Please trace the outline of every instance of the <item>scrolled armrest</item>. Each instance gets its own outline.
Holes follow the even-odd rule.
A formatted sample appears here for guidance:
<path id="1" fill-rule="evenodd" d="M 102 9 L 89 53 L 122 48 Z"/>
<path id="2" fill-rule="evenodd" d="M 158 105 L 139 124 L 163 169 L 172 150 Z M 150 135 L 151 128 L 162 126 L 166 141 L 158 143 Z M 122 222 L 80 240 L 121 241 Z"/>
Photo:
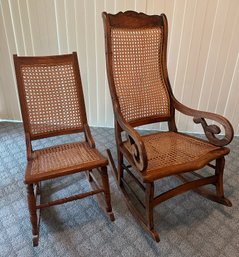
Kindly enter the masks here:
<path id="1" fill-rule="evenodd" d="M 148 163 L 147 158 L 147 156 L 144 143 L 139 133 L 131 126 L 120 116 L 118 116 L 117 119 L 117 121 L 122 130 L 125 131 L 127 139 L 128 139 L 130 146 L 130 153 L 132 157 L 132 159 L 135 165 L 138 169 L 138 170 L 142 172 L 143 171 L 147 168 Z"/>
<path id="2" fill-rule="evenodd" d="M 230 122 L 224 117 L 220 115 L 213 113 L 200 111 L 193 109 L 190 108 L 180 103 L 175 99 L 173 99 L 173 105 L 177 110 L 186 115 L 191 116 L 193 117 L 193 121 L 197 124 L 201 123 L 202 126 L 205 134 L 209 142 L 214 145 L 219 146 L 224 146 L 228 144 L 232 141 L 234 134 L 233 128 Z M 217 122 L 224 127 L 225 133 L 222 138 L 219 138 L 215 136 L 220 133 L 221 129 L 216 125 L 208 125 L 205 119 L 209 119 Z"/>

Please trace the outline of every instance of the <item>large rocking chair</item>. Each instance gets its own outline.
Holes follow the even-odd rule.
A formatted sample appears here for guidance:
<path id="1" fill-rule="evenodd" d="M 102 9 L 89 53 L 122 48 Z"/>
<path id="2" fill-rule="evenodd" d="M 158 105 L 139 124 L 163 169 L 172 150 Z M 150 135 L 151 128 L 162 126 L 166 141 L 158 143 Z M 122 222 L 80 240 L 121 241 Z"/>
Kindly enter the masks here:
<path id="1" fill-rule="evenodd" d="M 154 207 L 171 198 L 192 189 L 204 197 L 227 206 L 232 206 L 231 202 L 224 196 L 223 182 L 224 156 L 229 153 L 229 149 L 224 146 L 230 143 L 233 138 L 233 129 L 228 120 L 221 116 L 211 113 L 194 110 L 183 105 L 175 99 L 169 82 L 166 57 L 168 29 L 166 15 L 151 15 L 130 11 L 113 15 L 104 12 L 103 16 L 105 32 L 107 72 L 115 119 L 115 132 L 118 160 L 118 165 L 116 169 L 110 150 L 108 153 L 111 166 L 114 171 L 118 186 L 122 191 L 130 210 L 157 242 L 161 239 L 154 227 L 154 217 L 153 213 Z M 192 117 L 194 122 L 202 125 L 207 141 L 178 132 L 175 122 L 175 110 Z M 155 197 L 153 189 L 157 180 L 174 175 L 184 182 L 178 186 Z M 168 132 L 157 132 L 145 135 L 141 135 L 135 127 L 158 122 L 168 122 Z M 211 175 L 204 177 L 198 170 L 206 166 L 216 171 Z M 139 196 L 138 190 L 132 188 L 132 180 L 142 189 L 144 201 Z M 200 187 L 211 184 L 215 186 L 215 194 L 208 189 Z M 219 126 L 215 124 L 208 125 L 206 119 L 220 124 Z M 224 128 L 225 136 L 218 136 L 221 131 L 220 127 Z M 195 175 L 195 179 L 189 179 L 188 175 Z M 133 178 L 127 183 L 129 177 Z M 139 208 L 141 204 L 144 208 Z"/>
<path id="2" fill-rule="evenodd" d="M 73 54 L 53 56 L 37 57 L 19 57 L 14 54 L 14 60 L 20 101 L 23 119 L 27 151 L 27 164 L 25 176 L 25 181 L 27 188 L 28 205 L 32 227 L 33 241 L 34 246 L 38 246 L 39 236 L 40 210 L 44 208 L 95 195 L 98 196 L 99 204 L 108 215 L 113 222 L 114 216 L 112 211 L 109 184 L 107 170 L 108 160 L 95 149 L 95 144 L 88 125 L 86 114 L 78 61 L 75 51 Z M 41 182 L 47 180 L 69 175 L 84 171 L 87 173 L 87 177 L 92 187 L 92 190 L 49 202 L 42 203 L 40 199 L 41 187 Z M 33 140 L 80 132 L 84 132 L 85 140 L 77 142 L 62 144 L 36 150 L 31 146 Z"/>

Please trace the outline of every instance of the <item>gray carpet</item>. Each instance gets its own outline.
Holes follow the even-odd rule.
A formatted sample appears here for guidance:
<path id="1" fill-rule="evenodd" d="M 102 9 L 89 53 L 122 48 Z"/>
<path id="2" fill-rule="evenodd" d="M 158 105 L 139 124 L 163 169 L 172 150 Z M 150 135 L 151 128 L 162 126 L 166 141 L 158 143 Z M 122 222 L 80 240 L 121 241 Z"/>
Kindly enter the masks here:
<path id="1" fill-rule="evenodd" d="M 165 202 L 155 209 L 155 218 L 156 228 L 159 232 L 161 237 L 161 243 L 155 243 L 134 219 L 128 209 L 110 173 L 110 180 L 112 196 L 112 204 L 116 219 L 115 222 L 111 222 L 98 207 L 96 199 L 92 197 L 43 210 L 40 231 L 40 242 L 37 248 L 32 248 L 31 229 L 27 207 L 25 186 L 23 180 L 26 161 L 24 136 L 22 124 L 16 123 L 0 122 L 0 252 L 0 256 L 45 256 L 68 256 L 95 257 L 119 256 L 126 257 L 130 256 L 197 257 L 201 256 L 210 257 L 234 257 L 239 256 L 239 208 L 238 204 L 239 194 L 239 178 L 238 174 L 239 168 L 238 158 L 239 148 L 239 138 L 235 138 L 230 145 L 231 153 L 226 159 L 225 178 L 225 194 L 234 203 L 232 208 L 225 207 L 203 198 L 192 192 L 188 192 Z M 83 173 L 54 181 L 48 181 L 43 184 L 43 191 L 47 192 L 42 199 L 47 200 L 49 192 L 51 198 L 65 195 L 76 192 L 87 190 L 88 184 Z M 103 151 L 107 148 L 111 149 L 115 158 L 114 134 L 112 129 L 100 128 L 92 128 L 92 133 L 99 150 Z M 35 145 L 36 148 L 59 143 L 76 140 L 79 135 L 69 135 L 71 136 L 42 140 Z M 162 191 L 178 183 L 177 178 L 165 179 L 157 184 L 157 190 Z"/>

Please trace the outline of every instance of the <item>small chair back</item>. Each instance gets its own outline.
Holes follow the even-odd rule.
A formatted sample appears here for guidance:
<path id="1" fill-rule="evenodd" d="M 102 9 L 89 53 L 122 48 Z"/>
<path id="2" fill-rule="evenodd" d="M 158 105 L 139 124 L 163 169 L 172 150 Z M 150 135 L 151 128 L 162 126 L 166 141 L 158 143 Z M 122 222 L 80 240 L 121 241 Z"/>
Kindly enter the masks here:
<path id="1" fill-rule="evenodd" d="M 84 126 L 87 122 L 84 100 L 78 62 L 76 53 L 64 55 L 41 57 L 19 57 L 14 54 L 14 59 L 17 81 L 19 95 L 25 131 L 30 137 L 30 139 L 35 139 L 58 135 L 84 131 Z"/>

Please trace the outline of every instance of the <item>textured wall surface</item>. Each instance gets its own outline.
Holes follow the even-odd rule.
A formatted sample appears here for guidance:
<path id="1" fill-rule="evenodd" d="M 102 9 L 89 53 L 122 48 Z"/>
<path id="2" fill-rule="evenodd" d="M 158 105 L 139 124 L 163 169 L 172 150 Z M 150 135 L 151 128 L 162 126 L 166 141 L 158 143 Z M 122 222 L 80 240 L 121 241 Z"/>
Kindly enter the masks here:
<path id="1" fill-rule="evenodd" d="M 90 126 L 113 126 L 113 117 L 110 98 L 107 83 L 105 65 L 103 24 L 101 15 L 102 11 L 114 13 L 119 11 L 132 10 L 140 11 L 150 14 L 159 14 L 163 12 L 168 16 L 169 26 L 168 65 L 171 83 L 176 97 L 185 104 L 195 108 L 219 113 L 228 117 L 234 127 L 236 134 L 239 134 L 239 62 L 239 1 L 234 0 L 121 0 L 7 0 L 0 0 L 0 119 L 11 119 L 19 120 L 21 116 L 19 109 L 12 55 L 16 53 L 20 55 L 47 55 L 65 53 L 77 51 L 79 59 L 86 104 Z M 183 115 L 176 115 L 180 130 L 196 132 L 201 130 Z M 155 124 L 149 128 L 156 128 Z"/>

